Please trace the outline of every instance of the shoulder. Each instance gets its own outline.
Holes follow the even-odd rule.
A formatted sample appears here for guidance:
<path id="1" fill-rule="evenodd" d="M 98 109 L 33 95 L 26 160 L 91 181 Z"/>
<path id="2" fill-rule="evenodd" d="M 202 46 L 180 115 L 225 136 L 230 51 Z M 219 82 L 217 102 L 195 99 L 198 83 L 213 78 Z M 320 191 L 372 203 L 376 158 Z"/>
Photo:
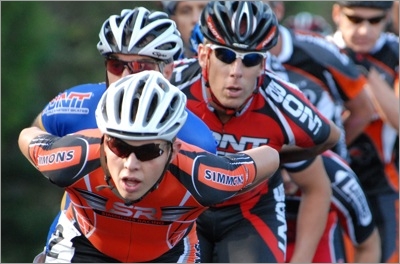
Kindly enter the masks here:
<path id="1" fill-rule="evenodd" d="M 399 53 L 399 37 L 392 33 L 385 33 L 384 32 L 383 37 L 385 44 L 391 52 L 397 55 L 396 57 L 398 57 Z"/>
<path id="2" fill-rule="evenodd" d="M 69 93 L 72 92 L 84 92 L 101 93 L 101 94 L 105 91 L 106 87 L 105 83 L 103 82 L 101 83 L 90 83 L 77 85 L 69 88 L 64 91 L 65 92 Z"/>
<path id="3" fill-rule="evenodd" d="M 177 61 L 174 62 L 174 68 L 172 76 L 170 80 L 172 84 L 176 86 L 181 89 L 187 86 L 189 86 L 196 81 L 200 79 L 201 75 L 201 68 L 197 59 L 198 58 L 193 58 L 187 59 L 188 58 Z"/>
<path id="4" fill-rule="evenodd" d="M 92 129 L 87 129 L 81 130 L 71 134 L 69 135 L 76 137 L 94 138 L 102 138 L 102 134 L 100 130 L 97 128 L 90 128 Z"/>
<path id="5" fill-rule="evenodd" d="M 341 52 L 338 46 L 323 37 L 318 35 L 313 35 L 308 33 L 304 33 L 296 32 L 294 40 L 294 45 L 301 49 L 309 56 L 322 65 L 337 66 L 343 65 L 346 66 L 350 64 L 350 60 L 348 56 Z"/>
<path id="6" fill-rule="evenodd" d="M 277 89 L 275 88 L 286 90 L 293 91 L 301 93 L 301 92 L 298 86 L 293 83 L 290 82 L 285 80 L 279 76 L 274 72 L 267 69 L 264 72 L 264 78 L 263 83 L 261 87 L 262 90 L 267 91 L 269 87 L 270 88 Z"/>

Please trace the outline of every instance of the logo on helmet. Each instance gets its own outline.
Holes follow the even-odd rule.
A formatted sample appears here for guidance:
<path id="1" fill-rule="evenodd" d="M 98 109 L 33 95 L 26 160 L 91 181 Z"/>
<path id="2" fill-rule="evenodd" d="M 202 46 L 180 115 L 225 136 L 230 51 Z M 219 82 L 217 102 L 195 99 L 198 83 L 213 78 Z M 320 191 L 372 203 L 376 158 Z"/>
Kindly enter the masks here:
<path id="1" fill-rule="evenodd" d="M 167 57 L 167 56 L 159 52 L 153 52 L 152 54 L 158 58 L 161 58 L 166 59 Z"/>
<path id="2" fill-rule="evenodd" d="M 263 41 L 260 48 L 264 48 L 265 46 L 269 46 L 268 45 L 275 36 L 277 28 L 275 27 L 277 26 L 274 26 L 272 32 L 271 30 L 269 35 L 267 35 L 267 36 L 265 40 L 266 41 Z"/>
<path id="3" fill-rule="evenodd" d="M 244 49 L 248 48 L 249 45 L 238 43 L 233 43 L 232 45 L 239 48 Z"/>
<path id="4" fill-rule="evenodd" d="M 211 18 L 209 16 L 207 19 L 207 25 L 209 29 L 215 37 L 221 44 L 225 44 L 225 42 L 223 38 L 221 37 L 216 29 L 214 24 Z"/>

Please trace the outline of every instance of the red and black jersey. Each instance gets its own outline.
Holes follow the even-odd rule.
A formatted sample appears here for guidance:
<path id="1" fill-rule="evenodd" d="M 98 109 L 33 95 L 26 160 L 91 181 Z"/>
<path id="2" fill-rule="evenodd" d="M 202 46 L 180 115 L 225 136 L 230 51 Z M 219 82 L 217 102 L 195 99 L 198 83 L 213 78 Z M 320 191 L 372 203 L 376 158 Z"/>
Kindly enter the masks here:
<path id="1" fill-rule="evenodd" d="M 399 138 L 396 130 L 386 123 L 376 114 L 371 122 L 364 131 L 349 147 L 349 152 L 351 157 L 351 161 L 350 165 L 359 177 L 366 193 L 373 194 L 387 192 L 398 192 L 399 188 L 399 173 L 398 160 Z M 376 68 L 388 84 L 398 90 L 399 66 L 399 42 L 398 37 L 390 33 L 382 33 L 371 52 L 367 54 L 356 53 L 344 46 L 341 34 L 337 31 L 330 39 L 352 58 L 356 64 L 368 71 L 372 67 Z"/>
<path id="2" fill-rule="evenodd" d="M 332 262 L 337 260 L 334 252 L 325 249 L 334 249 L 336 241 L 331 232 L 338 224 L 351 240 L 352 244 L 356 246 L 366 241 L 374 230 L 375 224 L 368 202 L 357 176 L 340 156 L 331 151 L 326 151 L 321 155 L 324 166 L 331 183 L 332 193 L 331 205 L 327 223 L 324 232 L 314 256 L 313 262 Z M 288 225 L 288 246 L 292 247 L 295 242 L 298 211 L 300 206 L 301 198 L 301 192 L 298 190 L 296 194 L 286 195 L 286 217 Z M 292 252 L 290 252 L 287 259 L 290 260 Z"/>
<path id="3" fill-rule="evenodd" d="M 267 60 L 266 67 L 276 72 L 279 76 L 288 81 L 297 85 L 299 88 L 324 116 L 333 121 L 338 127 L 343 128 L 342 120 L 343 104 L 357 96 L 362 90 L 366 82 L 366 78 L 359 72 L 351 59 L 342 53 L 339 48 L 322 37 L 308 32 L 296 31 L 292 31 L 280 25 L 280 33 L 282 40 L 282 49 L 279 55 L 276 56 L 278 63 L 275 63 L 273 58 Z M 345 135 L 343 134 L 340 140 L 332 150 L 348 160 L 347 146 L 345 140 Z"/>
<path id="4" fill-rule="evenodd" d="M 31 142 L 29 150 L 31 158 L 35 165 L 52 183 L 65 188 L 70 196 L 71 203 L 67 210 L 66 214 L 69 219 L 91 243 L 97 249 L 110 257 L 122 262 L 139 262 L 152 261 L 170 250 L 190 232 L 198 216 L 209 206 L 223 201 L 231 197 L 245 187 L 253 182 L 255 176 L 256 168 L 253 160 L 247 155 L 240 153 L 218 158 L 214 155 L 192 145 L 182 142 L 182 147 L 179 153 L 169 166 L 158 188 L 148 194 L 140 201 L 129 206 L 109 188 L 95 188 L 106 185 L 105 176 L 100 164 L 101 135 L 99 130 L 92 129 L 79 132 L 61 138 L 50 135 L 37 137 Z"/>
<path id="5" fill-rule="evenodd" d="M 281 79 L 277 75 L 265 70 L 263 83 L 241 111 L 236 113 L 226 124 L 222 123 L 207 102 L 206 93 L 206 88 L 201 77 L 201 69 L 196 59 L 187 59 L 176 63 L 171 82 L 178 87 L 186 94 L 188 99 L 187 106 L 194 114 L 198 116 L 206 123 L 213 133 L 218 143 L 217 151 L 220 156 L 229 153 L 234 153 L 263 145 L 269 145 L 279 151 L 283 145 L 295 145 L 307 148 L 323 143 L 328 137 L 330 132 L 329 122 L 309 101 L 297 87 Z M 259 194 L 260 190 L 268 186 L 264 184 L 247 193 L 231 199 L 223 204 L 235 203 Z"/>

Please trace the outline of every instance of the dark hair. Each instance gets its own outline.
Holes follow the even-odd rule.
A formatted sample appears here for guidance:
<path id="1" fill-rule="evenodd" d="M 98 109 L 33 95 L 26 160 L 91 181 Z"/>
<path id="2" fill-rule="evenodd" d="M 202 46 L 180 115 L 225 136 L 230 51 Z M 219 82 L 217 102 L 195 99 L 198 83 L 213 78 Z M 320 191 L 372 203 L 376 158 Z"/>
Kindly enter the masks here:
<path id="1" fill-rule="evenodd" d="M 351 7 L 363 7 L 381 9 L 386 10 L 391 8 L 393 5 L 393 1 L 336 1 L 340 6 Z"/>
<path id="2" fill-rule="evenodd" d="M 176 7 L 178 3 L 178 1 L 161 1 L 162 7 L 163 7 L 163 11 L 169 15 L 170 17 L 170 15 L 174 15 L 176 10 Z"/>

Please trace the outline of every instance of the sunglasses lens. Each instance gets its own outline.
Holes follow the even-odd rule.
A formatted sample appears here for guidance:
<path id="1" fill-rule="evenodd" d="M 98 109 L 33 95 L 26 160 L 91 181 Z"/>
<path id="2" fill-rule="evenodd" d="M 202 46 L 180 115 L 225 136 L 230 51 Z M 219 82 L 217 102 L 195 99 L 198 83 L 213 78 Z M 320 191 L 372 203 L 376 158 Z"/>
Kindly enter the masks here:
<path id="1" fill-rule="evenodd" d="M 215 50 L 215 54 L 218 59 L 223 62 L 229 64 L 233 63 L 236 59 L 236 53 L 228 49 L 222 48 L 216 48 Z"/>
<path id="2" fill-rule="evenodd" d="M 262 55 L 255 53 L 251 53 L 246 55 L 245 55 L 242 61 L 245 66 L 248 67 L 252 67 L 257 65 L 261 63 L 263 59 Z"/>
<path id="3" fill-rule="evenodd" d="M 154 61 L 128 61 L 130 62 L 123 61 L 113 58 L 107 58 L 106 61 L 106 70 L 115 75 L 121 75 L 123 72 L 126 66 L 127 66 L 130 71 L 130 73 L 137 73 L 146 70 L 157 70 L 157 63 Z"/>
<path id="4" fill-rule="evenodd" d="M 354 24 L 359 24 L 363 22 L 363 21 L 367 21 L 372 25 L 374 25 L 379 23 L 386 17 L 384 16 L 369 18 L 362 18 L 362 17 L 346 15 L 346 16 L 350 22 L 351 21 Z"/>
<path id="5" fill-rule="evenodd" d="M 229 49 L 223 48 L 216 48 L 214 49 L 215 53 L 215 56 L 221 61 L 227 64 L 231 64 L 232 63 L 236 60 L 237 56 L 237 54 L 233 51 Z M 261 63 L 263 56 L 259 54 L 255 53 L 247 53 L 243 58 L 242 63 L 247 67 L 252 67 L 257 65 Z"/>
<path id="6" fill-rule="evenodd" d="M 142 161 L 148 161 L 156 158 L 162 155 L 164 151 L 158 147 L 161 145 L 152 143 L 150 144 L 148 144 L 137 147 L 135 147 L 135 154 L 137 158 L 138 159 Z"/>
<path id="7" fill-rule="evenodd" d="M 108 148 L 116 155 L 121 158 L 126 158 L 132 153 L 134 153 L 137 159 L 141 161 L 148 161 L 156 158 L 162 155 L 165 152 L 159 148 L 160 144 L 156 144 L 152 143 L 136 147 L 130 145 L 119 139 L 112 137 L 108 137 L 108 139 L 106 140 Z"/>
<path id="8" fill-rule="evenodd" d="M 130 68 L 133 72 L 131 73 L 135 73 L 140 72 L 146 70 L 156 70 L 156 63 L 155 63 L 148 61 L 134 61 L 126 63 L 130 66 Z"/>
<path id="9" fill-rule="evenodd" d="M 376 24 L 380 23 L 383 19 L 385 17 L 375 17 L 377 18 L 372 18 L 368 20 L 370 24 Z"/>
<path id="10" fill-rule="evenodd" d="M 106 141 L 109 148 L 114 154 L 121 158 L 124 158 L 129 156 L 131 152 L 131 150 L 128 144 L 119 139 L 111 137 L 108 137 L 108 139 Z"/>
<path id="11" fill-rule="evenodd" d="M 106 62 L 106 70 L 115 75 L 121 75 L 124 70 L 124 63 L 121 61 L 114 59 L 107 59 Z"/>

